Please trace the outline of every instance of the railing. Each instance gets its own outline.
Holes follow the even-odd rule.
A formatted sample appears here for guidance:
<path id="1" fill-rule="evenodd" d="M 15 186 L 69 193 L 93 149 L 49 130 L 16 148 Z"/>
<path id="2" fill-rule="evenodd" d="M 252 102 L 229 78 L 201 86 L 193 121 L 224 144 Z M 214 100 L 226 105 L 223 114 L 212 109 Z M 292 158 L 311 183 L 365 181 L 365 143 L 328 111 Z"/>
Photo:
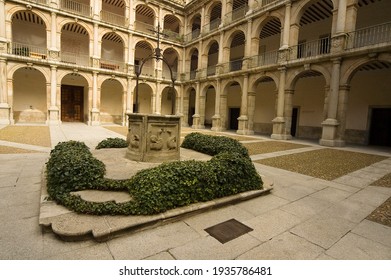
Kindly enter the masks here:
<path id="1" fill-rule="evenodd" d="M 265 6 L 277 1 L 279 0 L 261 0 L 260 3 L 261 6 Z"/>
<path id="2" fill-rule="evenodd" d="M 117 14 L 102 10 L 100 14 L 100 16 L 101 20 L 106 22 L 114 24 L 120 26 L 125 26 L 125 17 L 121 15 Z"/>
<path id="3" fill-rule="evenodd" d="M 184 36 L 184 38 L 185 42 L 189 42 L 199 37 L 201 33 L 200 34 L 200 29 L 196 29 L 189 33 Z"/>
<path id="4" fill-rule="evenodd" d="M 250 8 L 246 5 L 244 5 L 240 7 L 227 14 L 225 17 L 225 23 L 227 23 L 227 24 L 240 19 L 244 17 L 248 11 L 249 9 Z"/>
<path id="5" fill-rule="evenodd" d="M 163 32 L 166 36 L 167 34 L 167 38 L 175 41 L 183 41 L 183 37 L 178 33 L 168 29 L 164 29 Z"/>
<path id="6" fill-rule="evenodd" d="M 26 0 L 29 2 L 35 3 L 39 4 L 46 5 L 48 4 L 48 0 Z"/>
<path id="7" fill-rule="evenodd" d="M 61 62 L 72 64 L 75 64 L 83 66 L 90 66 L 90 58 L 88 54 L 80 54 L 69 52 L 60 52 L 60 58 Z"/>
<path id="8" fill-rule="evenodd" d="M 65 10 L 71 12 L 81 15 L 85 16 L 90 17 L 92 13 L 92 9 L 90 5 L 83 4 L 75 1 L 69 0 L 60 0 L 60 8 Z"/>
<path id="9" fill-rule="evenodd" d="M 149 34 L 153 34 L 155 29 L 154 25 L 153 25 L 138 21 L 135 21 L 135 30 L 140 32 Z"/>
<path id="10" fill-rule="evenodd" d="M 171 77 L 171 73 L 169 69 L 165 67 L 164 67 L 162 71 L 162 78 L 165 79 L 171 80 L 173 78 L 175 80 L 176 80 L 178 76 L 178 72 L 176 71 L 172 71 L 172 76 L 174 77 Z"/>
<path id="11" fill-rule="evenodd" d="M 329 37 L 325 37 L 318 40 L 311 41 L 302 43 L 292 47 L 292 51 L 291 58 L 307 58 L 325 54 L 328 54 L 330 51 L 330 39 Z"/>
<path id="12" fill-rule="evenodd" d="M 347 49 L 351 49 L 356 48 L 377 44 L 391 42 L 391 22 L 386 23 L 378 25 L 357 30 L 353 32 L 348 33 L 347 42 Z"/>
<path id="13" fill-rule="evenodd" d="M 26 44 L 22 43 L 12 42 L 12 46 L 11 47 L 8 51 L 8 53 L 20 56 L 29 57 L 39 59 L 46 59 L 47 57 L 47 48 L 36 46 Z"/>
<path id="14" fill-rule="evenodd" d="M 208 76 L 212 76 L 216 74 L 216 67 L 217 69 L 216 65 L 210 65 L 212 66 L 208 66 L 206 70 L 206 75 Z"/>
<path id="15" fill-rule="evenodd" d="M 272 65 L 277 63 L 278 59 L 278 50 L 274 51 L 272 51 L 263 53 L 255 56 L 250 57 L 249 67 L 251 68 L 260 67 L 258 66 Z"/>
<path id="16" fill-rule="evenodd" d="M 212 20 L 211 22 L 203 26 L 203 32 L 206 33 L 214 30 L 218 28 L 221 23 L 221 19 L 219 18 Z"/>
<path id="17" fill-rule="evenodd" d="M 124 62 L 114 60 L 110 60 L 102 59 L 100 61 L 100 67 L 101 69 L 105 69 L 115 71 L 121 71 L 121 73 L 124 69 Z"/>
<path id="18" fill-rule="evenodd" d="M 197 70 L 191 70 L 189 74 L 190 81 L 191 80 L 192 80 L 196 78 Z"/>
<path id="19" fill-rule="evenodd" d="M 142 69 L 142 73 L 141 71 L 140 76 L 146 76 L 153 77 L 155 76 L 154 69 L 152 66 L 144 65 Z M 139 71 L 139 69 L 140 65 L 136 65 L 134 66 L 135 72 L 135 73 Z"/>

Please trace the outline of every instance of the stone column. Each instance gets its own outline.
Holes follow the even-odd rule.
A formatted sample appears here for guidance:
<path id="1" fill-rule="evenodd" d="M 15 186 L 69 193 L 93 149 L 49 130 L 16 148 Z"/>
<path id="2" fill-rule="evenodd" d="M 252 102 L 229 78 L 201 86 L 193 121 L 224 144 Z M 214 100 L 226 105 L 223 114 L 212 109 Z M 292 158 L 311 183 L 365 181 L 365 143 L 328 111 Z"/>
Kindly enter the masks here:
<path id="1" fill-rule="evenodd" d="M 346 30 L 345 26 L 346 24 L 346 19 L 347 7 L 346 0 L 339 0 L 338 4 L 338 8 L 336 26 L 336 34 L 330 39 L 332 40 L 331 45 L 331 51 L 334 53 L 338 52 L 342 52 L 344 50 L 346 38 L 345 34 Z"/>
<path id="2" fill-rule="evenodd" d="M 193 117 L 193 123 L 192 128 L 196 129 L 200 128 L 200 112 L 199 114 L 200 108 L 200 83 L 198 82 L 196 82 L 196 86 L 195 103 L 195 114 L 191 117 Z"/>
<path id="3" fill-rule="evenodd" d="M 348 85 L 340 85 L 339 90 L 339 99 L 338 103 L 337 120 L 338 118 L 340 124 L 337 129 L 337 133 L 336 138 L 342 147 L 343 146 L 345 145 L 345 139 L 346 119 L 346 115 L 348 104 L 348 98 L 350 90 L 350 86 Z"/>
<path id="4" fill-rule="evenodd" d="M 133 113 L 133 87 L 134 89 L 132 77 L 127 76 L 127 83 L 126 100 L 126 114 L 131 113 Z"/>
<path id="5" fill-rule="evenodd" d="M 323 129 L 322 130 L 322 137 L 319 144 L 326 146 L 341 146 L 344 144 L 336 140 L 336 134 L 339 124 L 337 120 L 338 101 L 340 73 L 340 69 L 341 59 L 334 59 L 333 62 L 330 89 L 328 100 L 327 118 L 322 124 Z"/>
<path id="6" fill-rule="evenodd" d="M 290 134 L 286 134 L 286 121 L 284 117 L 284 113 L 285 107 L 284 108 L 285 96 L 285 87 L 286 71 L 286 67 L 281 67 L 283 68 L 279 68 L 280 72 L 280 76 L 278 89 L 277 104 L 277 117 L 272 120 L 273 124 L 273 133 L 271 136 L 272 139 L 277 139 L 284 140 L 291 139 L 291 135 Z"/>
<path id="7" fill-rule="evenodd" d="M 201 14 L 200 33 L 202 34 L 204 30 L 205 20 L 206 15 L 205 14 L 205 6 L 202 6 Z"/>
<path id="8" fill-rule="evenodd" d="M 134 55 L 135 51 L 133 47 L 133 36 L 130 32 L 128 36 L 128 55 L 127 62 L 128 74 L 134 74 Z"/>
<path id="9" fill-rule="evenodd" d="M 92 58 L 93 62 L 92 61 L 92 66 L 98 68 L 100 67 L 99 63 L 100 61 L 99 42 L 99 27 L 97 23 L 94 23 L 93 34 L 93 54 Z"/>
<path id="10" fill-rule="evenodd" d="M 249 91 L 248 94 L 248 130 L 249 134 L 253 135 L 254 133 L 254 122 L 255 108 L 256 92 Z"/>
<path id="11" fill-rule="evenodd" d="M 99 118 L 100 111 L 99 113 L 98 104 L 98 83 L 97 81 L 98 77 L 98 73 L 97 71 L 93 71 L 93 76 L 92 95 L 92 101 L 91 118 L 90 123 L 92 126 L 101 124 L 100 123 Z"/>
<path id="12" fill-rule="evenodd" d="M 283 32 L 282 45 L 280 49 L 281 50 L 285 50 L 289 48 L 290 27 L 291 9 L 291 2 L 287 2 L 285 8 L 285 15 L 284 19 Z"/>
<path id="13" fill-rule="evenodd" d="M 0 16 L 1 14 L 0 21 L 0 44 L 4 44 L 6 46 L 7 39 L 6 38 L 6 28 L 5 9 L 5 0 L 0 0 Z M 7 51 L 5 47 L 4 50 L 0 49 L 0 54 L 1 52 L 5 52 Z"/>
<path id="14" fill-rule="evenodd" d="M 59 109 L 57 105 L 57 66 L 52 65 L 51 68 L 50 92 L 50 97 L 49 118 L 49 124 L 59 124 L 60 120 Z"/>
<path id="15" fill-rule="evenodd" d="M 211 130 L 214 131 L 221 131 L 222 129 L 221 124 L 220 109 L 220 105 L 221 99 L 220 101 L 221 91 L 221 79 L 217 78 L 217 83 L 215 99 L 215 113 L 213 117 L 212 115 L 212 126 Z"/>
<path id="16" fill-rule="evenodd" d="M 10 118 L 10 109 L 11 109 L 8 103 L 7 81 L 7 68 L 6 61 L 4 58 L 0 58 L 0 124 L 9 124 L 11 123 Z"/>
<path id="17" fill-rule="evenodd" d="M 248 101 L 248 74 L 244 74 L 243 77 L 243 85 L 241 101 L 240 117 L 238 119 L 238 128 L 237 133 L 240 134 L 244 134 L 242 135 L 248 134 L 248 105 L 247 107 Z"/>
<path id="18" fill-rule="evenodd" d="M 162 91 L 162 83 L 159 81 L 157 81 L 156 84 L 156 90 L 155 94 L 156 96 L 155 103 L 155 107 L 154 114 L 160 115 L 161 113 L 161 105 L 162 99 L 161 101 Z"/>
<path id="19" fill-rule="evenodd" d="M 244 57 L 246 58 L 243 62 L 243 68 L 241 69 L 249 69 L 250 57 L 252 54 L 251 50 L 252 48 L 251 32 L 252 30 L 252 19 L 249 19 L 247 22 L 246 38 L 245 43 L 245 48 Z"/>
<path id="20" fill-rule="evenodd" d="M 292 119 L 292 110 L 293 106 L 292 101 L 293 103 L 293 98 L 294 90 L 285 90 L 285 95 L 284 100 L 285 98 L 284 107 L 285 130 L 284 133 L 285 137 L 288 137 L 285 139 L 291 139 L 292 137 L 291 133 Z"/>

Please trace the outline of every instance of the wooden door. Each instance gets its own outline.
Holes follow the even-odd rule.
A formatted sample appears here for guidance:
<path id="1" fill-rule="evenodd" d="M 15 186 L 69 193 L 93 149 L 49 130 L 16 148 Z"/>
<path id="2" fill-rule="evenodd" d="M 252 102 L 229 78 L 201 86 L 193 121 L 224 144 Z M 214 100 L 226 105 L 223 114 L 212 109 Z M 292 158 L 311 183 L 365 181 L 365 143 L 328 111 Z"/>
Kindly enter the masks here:
<path id="1" fill-rule="evenodd" d="M 61 120 L 65 122 L 83 122 L 84 118 L 83 117 L 83 105 L 84 89 L 83 87 L 75 86 L 62 85 L 61 90 Z"/>

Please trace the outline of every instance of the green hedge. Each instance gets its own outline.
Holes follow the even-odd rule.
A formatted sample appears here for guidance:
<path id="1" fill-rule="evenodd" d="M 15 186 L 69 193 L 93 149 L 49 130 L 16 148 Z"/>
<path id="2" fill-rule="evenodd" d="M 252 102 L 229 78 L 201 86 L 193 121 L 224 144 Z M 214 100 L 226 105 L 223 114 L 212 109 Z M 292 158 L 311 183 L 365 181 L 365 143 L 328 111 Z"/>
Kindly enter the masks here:
<path id="1" fill-rule="evenodd" d="M 215 136 L 207 135 L 195 132 L 196 133 L 191 133 L 186 136 L 181 146 L 181 147 L 194 150 L 203 153 L 213 156 L 223 152 L 233 153 L 237 153 L 241 154 L 245 156 L 249 156 L 247 149 L 238 141 L 234 139 L 224 136 Z"/>
<path id="2" fill-rule="evenodd" d="M 95 158 L 84 143 L 70 141 L 60 143 L 52 150 L 50 158 L 47 164 L 47 182 L 48 192 L 51 198 L 61 204 L 77 212 L 100 215 L 106 214 L 115 215 L 129 215 L 154 214 L 178 207 L 222 197 L 250 190 L 262 189 L 262 181 L 249 157 L 243 153 L 229 152 L 222 152 L 216 155 L 209 161 L 205 162 L 192 160 L 164 163 L 154 168 L 143 170 L 128 180 L 115 180 L 104 178 L 105 170 L 104 164 Z M 113 190 L 127 190 L 133 199 L 126 203 L 105 202 L 101 203 L 84 201 L 81 197 L 70 192 L 86 189 Z"/>
<path id="3" fill-rule="evenodd" d="M 118 138 L 108 138 L 104 140 L 101 141 L 96 147 L 96 149 L 113 148 L 124 148 L 128 147 L 128 144 L 126 140 L 116 137 Z"/>

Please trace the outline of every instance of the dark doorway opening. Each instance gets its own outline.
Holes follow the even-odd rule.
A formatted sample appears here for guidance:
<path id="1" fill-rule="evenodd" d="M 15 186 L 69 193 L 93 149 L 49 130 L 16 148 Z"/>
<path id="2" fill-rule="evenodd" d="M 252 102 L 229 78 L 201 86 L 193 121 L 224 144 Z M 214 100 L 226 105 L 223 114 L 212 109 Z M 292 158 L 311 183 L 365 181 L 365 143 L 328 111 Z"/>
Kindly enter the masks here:
<path id="1" fill-rule="evenodd" d="M 240 116 L 240 108 L 229 108 L 229 129 L 233 130 L 237 130 L 238 128 L 238 119 Z"/>
<path id="2" fill-rule="evenodd" d="M 295 137 L 297 132 L 297 126 L 298 120 L 299 108 L 296 107 L 292 109 L 292 115 L 291 126 L 291 130 L 290 132 L 293 137 Z"/>
<path id="3" fill-rule="evenodd" d="M 84 88 L 79 86 L 61 85 L 61 120 L 65 122 L 84 122 L 84 115 L 83 111 L 84 105 L 83 103 L 84 99 Z"/>
<path id="4" fill-rule="evenodd" d="M 391 146 L 391 108 L 372 108 L 371 115 L 370 129 L 369 138 L 369 144 L 379 146 Z"/>
<path id="5" fill-rule="evenodd" d="M 189 109 L 188 118 L 188 122 L 189 126 L 192 126 L 193 124 L 193 116 L 195 113 L 195 107 L 190 107 Z"/>

